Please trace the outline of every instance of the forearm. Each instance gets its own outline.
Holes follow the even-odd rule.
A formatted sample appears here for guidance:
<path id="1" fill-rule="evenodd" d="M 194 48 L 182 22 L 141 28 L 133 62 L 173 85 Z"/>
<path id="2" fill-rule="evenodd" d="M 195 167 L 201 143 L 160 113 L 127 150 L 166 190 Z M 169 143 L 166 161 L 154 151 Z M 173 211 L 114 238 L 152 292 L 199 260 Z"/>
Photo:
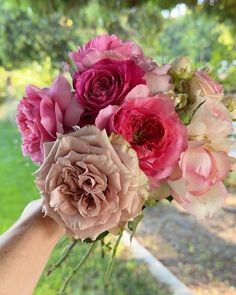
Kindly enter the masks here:
<path id="1" fill-rule="evenodd" d="M 47 262 L 52 250 L 63 233 L 62 229 L 52 220 L 48 217 L 44 218 L 41 213 L 37 213 L 36 216 L 29 216 L 26 218 L 21 219 L 7 232 L 0 238 L 0 285 L 1 295 L 28 295 L 32 293 Z"/>

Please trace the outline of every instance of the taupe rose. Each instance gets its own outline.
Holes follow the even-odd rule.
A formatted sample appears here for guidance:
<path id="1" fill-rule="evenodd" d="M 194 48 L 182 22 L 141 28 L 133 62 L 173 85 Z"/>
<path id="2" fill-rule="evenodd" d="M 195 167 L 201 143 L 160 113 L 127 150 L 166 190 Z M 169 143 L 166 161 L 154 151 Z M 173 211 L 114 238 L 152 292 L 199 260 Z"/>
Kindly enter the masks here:
<path id="1" fill-rule="evenodd" d="M 51 217 L 65 228 L 68 234 L 77 239 L 83 240 L 87 238 L 94 240 L 102 233 L 106 231 L 114 231 L 114 229 L 133 219 L 140 214 L 147 194 L 147 179 L 139 168 L 139 164 L 137 156 L 135 152 L 123 138 L 114 134 L 109 138 L 105 131 L 101 131 L 94 126 L 86 126 L 72 133 L 64 135 L 59 135 L 55 142 L 45 144 L 45 159 L 39 170 L 35 172 L 36 183 L 41 193 L 43 201 L 43 212 Z"/>

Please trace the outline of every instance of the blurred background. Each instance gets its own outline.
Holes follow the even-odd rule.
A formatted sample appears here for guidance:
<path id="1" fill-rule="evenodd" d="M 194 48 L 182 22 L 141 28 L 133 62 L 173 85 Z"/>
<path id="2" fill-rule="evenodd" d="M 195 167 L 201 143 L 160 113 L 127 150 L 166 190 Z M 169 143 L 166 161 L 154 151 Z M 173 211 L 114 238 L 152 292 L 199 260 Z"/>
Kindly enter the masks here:
<path id="1" fill-rule="evenodd" d="M 21 154 L 21 141 L 15 125 L 15 112 L 17 103 L 24 93 L 25 85 L 30 83 L 39 86 L 49 86 L 53 78 L 62 68 L 67 52 L 75 49 L 96 35 L 104 33 L 116 34 L 123 40 L 131 39 L 140 44 L 146 55 L 152 56 L 158 63 L 170 62 L 179 55 L 188 55 L 193 65 L 197 67 L 208 66 L 217 80 L 223 85 L 227 94 L 236 95 L 236 24 L 235 20 L 236 0 L 125 0 L 49 0 L 45 1 L 21 0 L 0 0 L 0 152 L 0 194 L 1 198 L 0 215 L 0 234 L 6 230 L 16 219 L 25 205 L 30 201 L 38 197 L 38 192 L 34 186 L 31 174 L 36 168 L 28 158 L 23 158 Z M 138 230 L 137 237 L 148 249 L 197 294 L 217 295 L 222 293 L 228 295 L 236 294 L 236 217 L 235 176 L 233 172 L 226 180 L 230 195 L 224 208 L 212 219 L 205 222 L 198 222 L 180 209 L 166 204 L 150 210 Z M 118 256 L 117 267 L 112 278 L 109 292 L 114 295 L 127 294 L 152 294 L 169 295 L 169 291 L 155 281 L 148 272 L 144 265 L 136 263 L 129 254 L 128 250 L 121 247 Z M 100 253 L 98 248 L 96 261 L 88 263 L 85 270 L 76 277 L 68 294 L 102 294 L 102 276 L 106 259 L 100 263 Z M 44 274 L 35 294 L 55 295 L 67 270 L 66 265 L 49 279 Z M 65 247 L 67 241 L 63 239 L 48 264 L 57 259 Z M 70 262 L 75 263 L 84 252 L 84 247 L 80 246 L 75 249 Z"/>

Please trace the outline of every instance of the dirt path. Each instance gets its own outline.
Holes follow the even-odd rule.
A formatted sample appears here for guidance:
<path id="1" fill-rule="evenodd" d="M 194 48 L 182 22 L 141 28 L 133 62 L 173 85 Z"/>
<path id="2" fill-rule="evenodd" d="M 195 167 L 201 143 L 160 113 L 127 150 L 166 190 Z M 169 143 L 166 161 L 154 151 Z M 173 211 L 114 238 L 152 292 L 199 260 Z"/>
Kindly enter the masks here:
<path id="1" fill-rule="evenodd" d="M 227 202 L 226 209 L 222 209 L 212 219 L 201 222 L 170 204 L 162 204 L 155 208 L 149 209 L 138 229 L 135 237 L 145 246 L 166 266 L 193 291 L 199 295 L 236 295 L 236 196 L 231 196 Z"/>

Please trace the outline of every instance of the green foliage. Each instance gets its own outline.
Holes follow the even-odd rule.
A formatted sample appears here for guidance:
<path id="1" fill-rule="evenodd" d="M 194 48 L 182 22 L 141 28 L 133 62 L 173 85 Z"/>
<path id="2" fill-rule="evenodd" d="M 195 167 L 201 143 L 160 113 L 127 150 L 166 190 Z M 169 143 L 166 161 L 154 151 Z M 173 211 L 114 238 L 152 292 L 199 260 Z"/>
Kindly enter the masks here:
<path id="1" fill-rule="evenodd" d="M 138 226 L 142 219 L 143 219 L 144 215 L 142 212 L 141 214 L 136 217 L 133 221 L 129 221 L 128 223 L 128 227 L 131 232 L 132 232 L 130 237 L 130 241 L 132 241 L 132 239 L 134 236 Z"/>
<path id="2" fill-rule="evenodd" d="M 92 243 L 93 243 L 104 239 L 109 233 L 110 232 L 106 231 L 102 233 L 95 239 L 97 240 L 94 240 L 94 241 L 89 238 L 88 238 L 84 240 L 84 243 L 89 243 L 87 244 Z"/>
<path id="3" fill-rule="evenodd" d="M 235 91 L 234 80 L 233 82 L 236 72 L 236 51 L 234 50 L 235 44 L 235 37 L 233 37 L 230 27 L 225 24 L 219 24 L 216 17 L 210 17 L 206 14 L 192 11 L 188 11 L 187 15 L 166 21 L 165 27 L 158 36 L 159 44 L 156 51 L 156 58 L 162 56 L 166 62 L 176 57 L 185 55 L 190 57 L 192 64 L 196 65 L 196 67 L 204 67 L 207 65 L 213 70 L 216 77 L 220 82 L 224 84 L 225 89 L 229 92 Z"/>
<path id="4" fill-rule="evenodd" d="M 75 42 L 79 43 L 79 38 L 75 34 L 75 30 L 72 29 L 73 25 L 73 21 L 69 18 L 67 18 L 60 13 L 56 12 L 47 17 L 43 17 L 33 13 L 31 10 L 18 10 L 5 10 L 3 15 L 0 18 L 1 25 L 0 38 L 0 60 L 1 64 L 8 69 L 18 67 L 27 62 L 28 61 L 40 61 L 45 60 L 46 57 L 50 56 L 52 62 L 58 66 L 58 63 L 63 61 L 66 54 L 73 46 Z"/>
<path id="5" fill-rule="evenodd" d="M 235 46 L 236 42 L 233 32 L 234 24 L 227 22 L 222 23 L 219 16 L 221 4 L 216 3 L 213 7 L 208 5 L 208 1 L 201 1 L 205 3 L 198 6 L 195 0 L 189 0 L 181 1 L 189 7 L 185 15 L 174 18 L 172 17 L 164 18 L 162 9 L 173 9 L 179 1 L 156 1 L 152 0 L 144 1 L 136 1 L 132 0 L 126 1 L 95 0 L 85 1 L 64 0 L 38 1 L 24 0 L 20 2 L 16 0 L 0 1 L 2 12 L 0 16 L 0 67 L 1 78 L 0 83 L 0 103 L 4 100 L 6 95 L 12 97 L 20 97 L 22 93 L 22 85 L 26 82 L 38 84 L 50 81 L 55 73 L 54 68 L 62 69 L 66 54 L 70 50 L 75 50 L 77 46 L 98 34 L 107 33 L 119 35 L 124 40 L 131 39 L 140 44 L 146 54 L 153 57 L 159 63 L 168 62 L 180 55 L 188 55 L 193 63 L 199 67 L 207 65 L 213 69 L 216 77 L 224 86 L 227 92 L 235 92 L 236 58 Z M 224 1 L 224 6 L 231 5 L 231 0 Z M 50 63 L 50 68 L 44 67 L 45 63 Z M 37 69 L 42 65 L 42 71 Z M 22 69 L 22 76 L 18 73 Z M 18 76 L 17 80 L 11 76 Z M 8 87 L 10 80 L 12 86 Z M 46 74 L 49 78 L 45 79 Z"/>
<path id="6" fill-rule="evenodd" d="M 50 57 L 48 57 L 40 63 L 36 61 L 31 62 L 31 63 L 21 67 L 10 70 L 6 70 L 4 67 L 0 67 L 0 104 L 7 98 L 8 100 L 14 98 L 20 99 L 23 96 L 25 87 L 27 84 L 31 84 L 36 85 L 40 87 L 46 87 L 50 85 L 53 79 L 58 72 L 58 70 L 53 68 Z"/>
<path id="7" fill-rule="evenodd" d="M 150 0 L 127 0 L 123 1 L 111 0 L 97 0 L 97 4 L 98 3 L 111 11 L 115 10 L 119 11 L 125 8 L 133 9 L 138 8 L 147 3 L 153 6 L 158 6 L 162 9 L 169 10 L 173 9 L 175 6 L 181 3 L 187 5 L 190 9 L 194 9 L 201 12 L 206 11 L 210 15 L 216 15 L 222 21 L 228 20 L 233 22 L 234 24 L 235 20 L 235 16 L 236 4 L 235 0 L 225 0 L 221 1 L 215 0 L 200 0 L 202 1 L 194 0 Z M 93 2 L 93 0 L 53 0 L 45 1 L 23 0 L 9 0 L 7 1 L 1 0 L 0 5 L 4 7 L 27 9 L 29 7 L 35 12 L 41 15 L 42 14 L 47 15 L 59 10 L 65 13 L 69 13 L 74 11 L 78 11 L 89 3 Z"/>
<path id="8" fill-rule="evenodd" d="M 36 170 L 36 166 L 32 164 L 31 160 L 22 156 L 20 145 L 20 137 L 14 124 L 9 121 L 4 122 L 0 122 L 0 131 L 2 138 L 0 148 L 0 155 L 1 159 L 0 166 L 0 184 L 1 182 L 0 191 L 1 198 L 0 215 L 0 234 L 4 231 L 18 218 L 20 213 L 29 201 L 38 198 L 38 191 L 34 185 L 32 173 Z"/>
<path id="9" fill-rule="evenodd" d="M 159 36 L 159 40 L 161 40 L 160 47 L 158 51 L 158 54 L 164 53 L 167 59 L 173 59 L 174 56 L 186 55 L 191 57 L 193 61 L 199 63 L 206 62 L 210 61 L 211 57 L 211 53 L 218 39 L 219 35 L 216 29 L 217 28 L 216 23 L 213 19 L 209 19 L 206 15 L 201 15 L 190 13 L 188 15 L 184 16 L 171 20 L 166 24 L 165 29 L 161 32 Z"/>

